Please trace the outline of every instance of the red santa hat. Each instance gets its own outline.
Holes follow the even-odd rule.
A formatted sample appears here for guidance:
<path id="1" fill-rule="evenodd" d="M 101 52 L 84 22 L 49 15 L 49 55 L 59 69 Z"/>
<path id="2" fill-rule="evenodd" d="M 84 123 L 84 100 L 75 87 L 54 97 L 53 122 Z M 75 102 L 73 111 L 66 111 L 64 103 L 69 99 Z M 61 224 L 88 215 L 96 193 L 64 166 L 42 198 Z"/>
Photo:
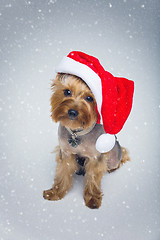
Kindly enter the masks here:
<path id="1" fill-rule="evenodd" d="M 102 135 L 97 139 L 96 146 L 97 150 L 101 152 L 105 152 L 110 151 L 113 147 L 115 143 L 115 139 L 114 134 L 117 134 L 122 128 L 130 113 L 132 106 L 134 87 L 134 82 L 127 79 L 119 77 L 115 77 L 104 69 L 97 58 L 78 51 L 74 51 L 69 53 L 67 57 L 64 57 L 56 69 L 56 72 L 62 73 L 66 73 L 70 74 L 75 75 L 83 79 L 84 82 L 88 85 L 95 97 L 97 105 L 96 109 L 98 116 L 97 123 L 102 124 L 106 133 Z"/>

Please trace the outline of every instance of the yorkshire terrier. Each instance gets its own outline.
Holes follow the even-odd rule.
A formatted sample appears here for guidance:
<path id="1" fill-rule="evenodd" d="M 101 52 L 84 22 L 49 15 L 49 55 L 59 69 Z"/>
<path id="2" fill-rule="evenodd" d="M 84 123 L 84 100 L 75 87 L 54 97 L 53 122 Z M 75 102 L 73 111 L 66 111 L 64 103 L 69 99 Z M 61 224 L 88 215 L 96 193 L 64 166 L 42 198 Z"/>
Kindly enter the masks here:
<path id="1" fill-rule="evenodd" d="M 96 101 L 94 96 L 87 84 L 80 78 L 74 75 L 68 74 L 58 73 L 52 85 L 53 93 L 51 99 L 51 116 L 54 121 L 60 123 L 58 132 L 59 138 L 59 147 L 56 148 L 57 153 L 56 157 L 57 165 L 54 183 L 51 189 L 44 191 L 43 195 L 46 200 L 59 200 L 63 198 L 72 186 L 72 180 L 75 173 L 79 175 L 84 175 L 85 179 L 84 190 L 83 194 L 85 203 L 86 206 L 92 209 L 100 207 L 102 201 L 101 180 L 105 172 L 111 172 L 119 168 L 121 164 L 122 164 L 129 160 L 128 152 L 125 148 L 121 147 L 117 139 L 114 148 L 106 153 L 99 153 L 95 147 L 97 137 L 104 132 L 103 126 L 97 123 Z"/>

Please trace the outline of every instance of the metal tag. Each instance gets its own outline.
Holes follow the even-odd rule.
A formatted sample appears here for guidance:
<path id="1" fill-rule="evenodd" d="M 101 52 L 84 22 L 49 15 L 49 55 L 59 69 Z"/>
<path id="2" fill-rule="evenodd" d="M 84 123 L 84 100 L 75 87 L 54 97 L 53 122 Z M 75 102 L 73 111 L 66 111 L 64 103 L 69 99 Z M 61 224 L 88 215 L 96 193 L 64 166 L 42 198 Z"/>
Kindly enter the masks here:
<path id="1" fill-rule="evenodd" d="M 75 148 L 79 145 L 81 144 L 81 139 L 77 137 L 74 136 L 74 135 L 70 135 L 72 136 L 68 139 L 68 143 L 71 144 L 69 145 Z"/>

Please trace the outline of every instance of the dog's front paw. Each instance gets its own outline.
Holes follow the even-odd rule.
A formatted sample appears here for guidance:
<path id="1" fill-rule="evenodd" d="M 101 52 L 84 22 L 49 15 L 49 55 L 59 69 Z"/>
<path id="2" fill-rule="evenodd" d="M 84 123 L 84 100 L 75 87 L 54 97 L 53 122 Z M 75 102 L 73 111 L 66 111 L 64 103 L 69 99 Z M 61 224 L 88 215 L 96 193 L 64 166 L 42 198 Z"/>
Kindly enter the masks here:
<path id="1" fill-rule="evenodd" d="M 100 207 L 101 206 L 102 198 L 103 197 L 99 197 L 99 198 L 93 196 L 88 202 L 85 201 L 86 206 L 92 209 L 96 209 Z"/>
<path id="2" fill-rule="evenodd" d="M 84 196 L 85 204 L 86 206 L 92 209 L 96 209 L 100 207 L 101 206 L 102 198 L 102 194 L 98 194 L 98 195 L 96 194 L 95 196 L 90 194 L 89 192 L 85 192 Z"/>
<path id="3" fill-rule="evenodd" d="M 43 196 L 46 200 L 57 201 L 55 200 L 60 200 L 64 197 L 66 193 L 64 192 L 59 191 L 59 189 L 55 187 L 52 188 L 43 192 Z"/>

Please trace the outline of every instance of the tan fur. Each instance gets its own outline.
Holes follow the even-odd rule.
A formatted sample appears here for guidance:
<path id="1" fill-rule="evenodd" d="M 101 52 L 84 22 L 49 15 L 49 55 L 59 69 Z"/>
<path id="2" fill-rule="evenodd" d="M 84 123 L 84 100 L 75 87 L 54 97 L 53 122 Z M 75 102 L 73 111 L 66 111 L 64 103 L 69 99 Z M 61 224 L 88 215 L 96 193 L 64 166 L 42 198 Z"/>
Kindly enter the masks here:
<path id="1" fill-rule="evenodd" d="M 52 188 L 46 191 L 44 191 L 44 195 L 45 199 L 52 200 L 59 200 L 63 198 L 66 194 L 72 185 L 72 179 L 73 175 L 77 169 L 77 165 L 75 159 L 75 158 L 73 155 L 67 156 L 63 153 L 62 155 L 60 149 L 56 156 L 57 166 L 56 171 L 56 175 L 54 180 L 54 184 Z"/>
<path id="2" fill-rule="evenodd" d="M 97 115 L 95 109 L 95 101 L 89 104 L 85 101 L 85 97 L 90 96 L 94 97 L 93 95 L 85 83 L 79 78 L 71 75 L 70 77 L 66 76 L 66 74 L 61 76 L 62 75 L 58 74 L 52 86 L 53 91 L 54 93 L 51 98 L 51 107 L 52 119 L 56 122 L 61 122 L 61 124 L 68 127 L 72 129 L 82 128 L 86 128 L 91 126 L 96 120 L 97 119 Z M 79 111 L 79 115 L 76 121 L 71 121 L 68 117 L 68 110 L 70 109 L 72 108 Z M 72 97 L 68 97 L 64 96 L 64 90 L 66 89 L 70 89 L 72 93 Z"/>
<path id="3" fill-rule="evenodd" d="M 86 84 L 81 79 L 77 77 L 72 75 L 62 74 L 57 74 L 56 78 L 53 82 L 52 87 L 53 93 L 51 99 L 51 115 L 52 119 L 56 122 L 60 122 L 64 126 L 72 129 L 72 130 L 80 128 L 81 129 L 86 129 L 92 126 L 97 120 L 97 114 L 95 108 L 96 104 L 95 99 L 92 93 Z M 110 163 L 110 152 L 101 155 L 100 159 L 91 157 L 87 157 L 87 159 L 85 162 L 85 170 L 86 172 L 85 177 L 84 196 L 85 204 L 90 208 L 99 208 L 101 205 L 102 197 L 103 195 L 101 189 L 101 180 L 105 172 L 111 172 L 119 168 L 121 164 L 122 164 L 129 160 L 128 151 L 124 148 L 122 148 L 122 159 L 121 163 L 117 162 L 113 163 L 114 162 Z M 44 191 L 43 195 L 45 199 L 52 200 L 57 200 L 62 199 L 71 187 L 72 185 L 72 179 L 74 174 L 78 169 L 78 165 L 75 159 L 75 155 L 71 152 L 64 151 L 59 147 L 56 149 L 57 153 L 56 157 L 57 165 L 55 178 L 54 180 L 54 184 L 50 190 Z M 78 116 L 73 120 L 70 119 L 68 115 L 68 109 L 74 109 L 78 111 Z M 71 96 L 64 96 L 64 89 L 68 89 L 72 92 Z M 91 96 L 93 98 L 93 102 L 87 102 L 86 99 L 87 96 Z"/>

